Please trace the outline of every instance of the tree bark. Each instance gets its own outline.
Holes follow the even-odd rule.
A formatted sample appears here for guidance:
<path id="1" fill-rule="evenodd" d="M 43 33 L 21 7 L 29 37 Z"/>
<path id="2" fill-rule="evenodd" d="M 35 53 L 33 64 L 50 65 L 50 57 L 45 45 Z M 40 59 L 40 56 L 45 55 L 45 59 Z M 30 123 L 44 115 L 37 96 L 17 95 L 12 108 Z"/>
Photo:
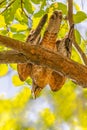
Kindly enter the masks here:
<path id="1" fill-rule="evenodd" d="M 18 56 L 19 62 L 19 64 L 22 60 L 22 64 L 24 62 L 31 62 L 31 63 L 43 66 L 48 67 L 61 74 L 66 76 L 67 77 L 71 79 L 76 83 L 84 87 L 87 87 L 87 67 L 71 60 L 65 57 L 60 55 L 59 53 L 55 53 L 51 51 L 41 47 L 40 45 L 36 46 L 37 45 L 30 45 L 20 41 L 9 38 L 10 37 L 2 36 L 0 34 L 0 44 L 5 45 L 7 47 L 14 49 L 16 51 L 18 51 L 18 55 L 17 53 L 14 53 L 13 57 L 10 57 L 9 55 L 9 61 L 8 63 L 14 61 L 12 62 L 16 62 L 18 60 L 16 59 Z M 22 53 L 22 54 L 20 57 L 20 53 Z M 22 59 L 23 57 L 27 57 L 23 59 Z M 3 55 L 2 58 L 3 60 Z"/>
<path id="2" fill-rule="evenodd" d="M 25 56 L 21 53 L 19 53 L 15 51 L 4 51 L 0 52 L 0 64 L 4 63 L 2 64 L 11 63 L 27 63 L 27 61 L 26 56 Z"/>

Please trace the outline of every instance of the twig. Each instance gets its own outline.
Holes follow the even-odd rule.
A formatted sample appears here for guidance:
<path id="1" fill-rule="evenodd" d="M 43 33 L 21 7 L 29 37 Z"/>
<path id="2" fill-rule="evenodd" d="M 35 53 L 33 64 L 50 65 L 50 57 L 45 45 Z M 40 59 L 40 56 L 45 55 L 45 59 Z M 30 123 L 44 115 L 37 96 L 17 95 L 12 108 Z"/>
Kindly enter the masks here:
<path id="1" fill-rule="evenodd" d="M 6 1 L 4 0 L 0 2 L 0 5 L 4 3 Z"/>
<path id="2" fill-rule="evenodd" d="M 75 39 L 75 36 L 73 31 L 73 44 L 77 50 L 82 59 L 86 66 L 87 64 L 87 58 L 85 54 L 81 48 L 79 46 Z M 72 26 L 73 22 L 73 0 L 68 0 L 68 15 L 69 25 Z"/>
<path id="3" fill-rule="evenodd" d="M 72 26 L 73 22 L 73 0 L 68 0 L 68 17 L 70 28 Z"/>
<path id="4" fill-rule="evenodd" d="M 41 30 L 46 22 L 48 15 L 46 13 L 41 19 L 35 30 L 35 31 L 33 35 L 33 36 L 34 41 L 39 34 L 40 34 Z"/>
<path id="5" fill-rule="evenodd" d="M 28 16 L 23 7 L 23 2 L 24 4 L 23 0 L 21 0 L 21 7 L 22 11 L 25 15 L 26 17 L 32 21 L 32 19 Z"/>
<path id="6" fill-rule="evenodd" d="M 16 0 L 11 1 L 13 2 L 9 2 L 11 3 L 7 6 L 6 7 L 0 14 L 4 13 L 15 1 Z"/>

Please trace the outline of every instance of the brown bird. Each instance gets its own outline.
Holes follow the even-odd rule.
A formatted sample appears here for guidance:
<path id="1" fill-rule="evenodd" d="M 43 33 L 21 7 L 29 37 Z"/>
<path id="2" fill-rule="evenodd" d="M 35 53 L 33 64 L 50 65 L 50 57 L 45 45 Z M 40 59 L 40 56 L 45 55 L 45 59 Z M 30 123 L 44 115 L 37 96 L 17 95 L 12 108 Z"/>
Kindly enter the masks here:
<path id="1" fill-rule="evenodd" d="M 31 76 L 33 80 L 33 83 L 32 90 L 35 96 L 36 97 L 41 90 L 48 84 L 49 84 L 52 90 L 58 90 L 58 85 L 60 85 L 62 80 L 63 83 L 65 81 L 65 77 L 62 78 L 63 77 L 58 74 L 54 72 L 53 71 L 53 70 L 49 68 L 36 65 L 35 64 L 32 68 Z M 44 34 L 44 36 L 40 44 L 42 47 L 46 48 L 55 52 L 56 51 L 57 53 L 57 49 L 56 42 L 57 34 L 59 30 L 62 19 L 62 15 L 61 11 L 57 11 L 53 12 L 53 13 L 50 18 L 48 25 Z M 56 78 L 57 76 L 57 80 Z M 61 78 L 61 81 L 60 79 Z"/>
<path id="2" fill-rule="evenodd" d="M 28 43 L 29 42 L 31 44 L 36 44 L 34 45 L 39 44 L 40 40 L 40 32 L 44 25 L 48 16 L 49 15 L 45 14 L 40 21 L 36 29 L 35 30 L 31 30 L 30 34 L 29 35 L 27 38 L 26 42 Z M 17 69 L 20 80 L 25 81 L 26 80 L 28 76 L 30 76 L 32 69 L 32 64 L 30 63 L 26 64 L 28 63 L 20 63 L 18 64 L 17 65 Z"/>
<path id="3" fill-rule="evenodd" d="M 33 65 L 29 63 L 30 64 L 18 64 L 18 70 L 19 76 L 21 80 L 25 80 L 27 77 L 27 76 L 31 75 L 29 76 L 31 77 L 33 82 L 32 87 L 32 91 L 35 97 L 39 94 L 42 89 L 48 84 L 49 84 L 52 91 L 56 91 L 60 89 L 62 87 L 66 80 L 66 77 L 62 75 L 61 74 L 56 72 L 49 68 L 36 65 Z M 35 44 L 39 44 L 38 43 L 43 47 L 46 48 L 55 52 L 61 52 L 59 53 L 65 56 L 70 57 L 71 46 L 69 45 L 70 41 L 68 41 L 69 39 L 67 37 L 64 39 L 60 41 L 57 41 L 56 43 L 57 33 L 59 32 L 60 24 L 61 26 L 62 16 L 62 12 L 60 11 L 54 11 L 49 20 L 48 25 L 44 34 L 44 36 L 41 42 L 35 42 Z M 28 41 L 31 42 L 32 37 L 30 37 L 35 35 L 35 31 L 32 36 L 31 34 L 28 38 Z M 40 41 L 38 40 L 40 36 L 40 35 L 33 40 L 35 40 Z M 34 44 L 34 42 L 30 43 L 33 44 Z"/>

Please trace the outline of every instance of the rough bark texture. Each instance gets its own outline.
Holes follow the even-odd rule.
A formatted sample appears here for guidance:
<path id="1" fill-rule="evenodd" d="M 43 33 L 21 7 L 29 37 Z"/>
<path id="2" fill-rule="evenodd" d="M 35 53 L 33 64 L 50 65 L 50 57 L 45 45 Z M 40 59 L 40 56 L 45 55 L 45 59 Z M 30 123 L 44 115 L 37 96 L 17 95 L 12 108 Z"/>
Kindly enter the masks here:
<path id="1" fill-rule="evenodd" d="M 61 74 L 66 76 L 71 79 L 78 84 L 84 87 L 87 87 L 87 67 L 71 60 L 65 57 L 60 55 L 59 53 L 55 53 L 46 49 L 42 48 L 39 44 L 38 46 L 34 45 L 24 44 L 24 42 L 21 42 L 7 37 L 3 36 L 0 35 L 0 44 L 4 45 L 17 51 L 24 54 L 26 56 L 27 62 L 31 62 L 35 64 L 45 66 L 50 68 L 59 73 L 61 73 Z M 11 60 L 9 56 L 10 62 Z M 11 59 L 14 61 L 16 60 Z M 21 62 L 20 59 L 19 62 Z"/>
<path id="2" fill-rule="evenodd" d="M 15 52 L 17 51 L 3 51 L 5 52 L 1 51 L 0 54 L 0 64 L 1 64 L 5 63 L 3 64 L 10 63 L 27 63 L 27 61 L 26 56 L 25 56 L 21 53 Z"/>

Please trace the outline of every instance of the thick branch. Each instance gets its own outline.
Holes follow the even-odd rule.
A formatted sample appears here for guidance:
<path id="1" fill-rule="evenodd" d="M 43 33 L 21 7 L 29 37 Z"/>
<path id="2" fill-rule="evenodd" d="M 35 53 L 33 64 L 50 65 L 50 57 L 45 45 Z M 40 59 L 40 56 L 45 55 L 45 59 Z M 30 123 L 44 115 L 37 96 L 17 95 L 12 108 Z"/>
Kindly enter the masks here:
<path id="1" fill-rule="evenodd" d="M 0 64 L 5 63 L 5 64 L 8 63 L 27 63 L 27 61 L 26 56 L 25 56 L 21 53 L 19 53 L 15 51 L 2 51 L 4 52 L 0 52 Z"/>
<path id="2" fill-rule="evenodd" d="M 3 36 L 0 35 L 0 42 L 1 42 L 0 44 L 2 44 L 13 49 L 22 53 L 27 56 L 26 57 L 28 62 L 31 62 L 35 64 L 44 66 L 52 68 L 55 71 L 62 74 L 63 75 L 67 76 L 67 77 L 72 79 L 72 80 L 78 84 L 84 86 L 82 87 L 87 87 L 87 67 L 83 65 L 79 64 L 78 63 L 66 58 L 66 57 L 61 56 L 59 53 L 55 53 L 48 50 L 44 48 L 42 48 L 39 44 L 38 46 L 34 45 L 24 44 L 24 42 L 21 42 L 7 37 Z"/>

